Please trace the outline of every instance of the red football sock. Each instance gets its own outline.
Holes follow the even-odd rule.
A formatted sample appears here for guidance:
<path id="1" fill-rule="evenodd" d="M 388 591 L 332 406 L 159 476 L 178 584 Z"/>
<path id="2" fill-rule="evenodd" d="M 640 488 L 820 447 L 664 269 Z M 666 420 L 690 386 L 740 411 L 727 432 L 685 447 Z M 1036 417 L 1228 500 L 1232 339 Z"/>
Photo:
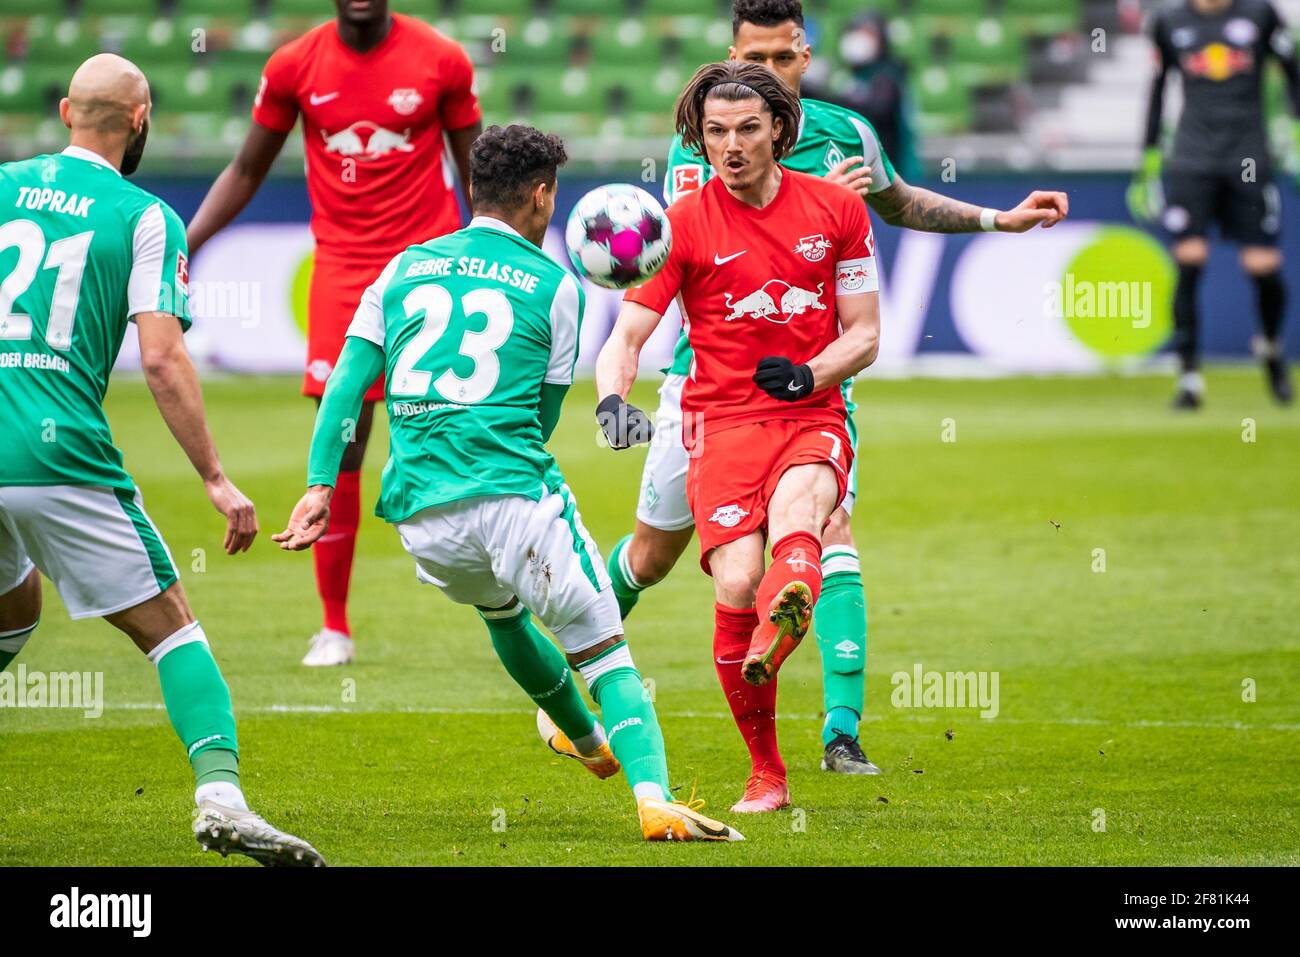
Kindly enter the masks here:
<path id="1" fill-rule="evenodd" d="M 347 613 L 347 601 L 357 533 L 360 516 L 360 471 L 342 471 L 338 475 L 334 494 L 330 504 L 330 523 L 328 531 L 312 548 L 317 585 L 324 612 L 323 623 L 325 628 L 350 634 Z"/>
<path id="2" fill-rule="evenodd" d="M 715 604 L 714 658 L 716 671 L 735 721 L 749 750 L 754 771 L 766 770 L 783 778 L 787 770 L 779 753 L 776 725 L 776 679 L 758 688 L 747 683 L 742 676 L 742 665 L 759 619 L 754 608 L 737 609 Z"/>
<path id="3" fill-rule="evenodd" d="M 799 580 L 808 585 L 812 593 L 812 602 L 815 607 L 822 585 L 821 554 L 822 548 L 819 538 L 808 531 L 792 532 L 772 545 L 772 560 L 758 586 L 755 606 L 763 617 L 780 590 L 792 581 Z"/>

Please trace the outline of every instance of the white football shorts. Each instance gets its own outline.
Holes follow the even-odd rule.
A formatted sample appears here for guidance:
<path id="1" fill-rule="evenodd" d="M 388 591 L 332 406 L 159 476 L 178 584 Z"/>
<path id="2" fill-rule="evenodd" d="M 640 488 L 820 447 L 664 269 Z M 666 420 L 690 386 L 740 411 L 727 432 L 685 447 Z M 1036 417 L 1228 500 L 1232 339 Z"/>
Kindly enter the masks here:
<path id="1" fill-rule="evenodd" d="M 581 652 L 623 632 L 618 606 L 601 555 L 577 512 L 576 503 L 566 484 L 535 502 L 521 496 L 491 496 L 470 498 L 422 510 L 396 526 L 404 547 L 416 559 L 418 580 L 437 586 L 453 601 L 492 610 L 505 607 L 516 597 L 556 636 L 567 653 Z"/>
<path id="2" fill-rule="evenodd" d="M 53 582 L 72 619 L 105 616 L 152 599 L 178 580 L 178 573 L 166 544 L 143 508 L 141 493 L 99 486 L 0 486 L 0 594 L 20 584 L 34 567 Z"/>

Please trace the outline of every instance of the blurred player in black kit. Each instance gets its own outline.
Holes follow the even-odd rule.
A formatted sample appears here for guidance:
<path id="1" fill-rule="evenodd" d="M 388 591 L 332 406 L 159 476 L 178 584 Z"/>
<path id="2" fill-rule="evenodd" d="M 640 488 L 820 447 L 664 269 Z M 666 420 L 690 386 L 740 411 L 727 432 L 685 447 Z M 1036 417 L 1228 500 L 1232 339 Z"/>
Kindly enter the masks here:
<path id="1" fill-rule="evenodd" d="M 1208 256 L 1207 234 L 1211 222 L 1217 222 L 1224 237 L 1240 245 L 1240 265 L 1255 283 L 1260 332 L 1253 340 L 1254 351 L 1264 364 L 1270 389 L 1278 402 L 1289 403 L 1293 396 L 1281 335 L 1286 292 L 1282 277 L 1280 194 L 1273 179 L 1262 96 L 1262 75 L 1270 55 L 1279 61 L 1287 82 L 1296 145 L 1300 147 L 1300 74 L 1294 40 L 1269 0 L 1189 0 L 1164 7 L 1153 19 L 1152 34 L 1158 57 L 1147 117 L 1143 162 L 1129 191 L 1129 205 L 1136 219 L 1160 219 L 1173 238 L 1173 254 L 1179 268 L 1174 307 L 1174 344 L 1182 366 L 1174 408 L 1199 409 L 1204 393 L 1198 342 L 1197 285 Z M 1159 146 L 1165 81 L 1172 69 L 1183 74 L 1184 105 L 1171 148 L 1163 163 Z"/>

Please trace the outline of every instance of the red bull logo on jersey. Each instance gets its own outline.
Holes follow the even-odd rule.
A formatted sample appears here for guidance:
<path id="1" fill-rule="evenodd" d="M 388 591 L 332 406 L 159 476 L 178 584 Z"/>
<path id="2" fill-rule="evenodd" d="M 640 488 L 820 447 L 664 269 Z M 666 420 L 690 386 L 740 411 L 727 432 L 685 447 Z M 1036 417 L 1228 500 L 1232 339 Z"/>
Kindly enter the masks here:
<path id="1" fill-rule="evenodd" d="M 725 294 L 725 305 L 730 311 L 724 320 L 731 321 L 742 319 L 764 319 L 779 324 L 787 324 L 796 316 L 802 315 L 810 309 L 826 309 L 822 297 L 825 283 L 819 283 L 816 290 L 807 290 L 778 279 L 772 279 L 757 290 L 735 301 L 730 293 Z"/>
<path id="2" fill-rule="evenodd" d="M 822 233 L 800 238 L 793 248 L 793 253 L 802 254 L 809 262 L 817 262 L 823 260 L 832 244 Z"/>
<path id="3" fill-rule="evenodd" d="M 1188 74 L 1219 82 L 1229 79 L 1240 74 L 1250 72 L 1254 67 L 1254 55 L 1249 49 L 1240 49 L 1221 43 L 1212 43 L 1199 50 L 1185 55 L 1182 60 L 1182 67 Z"/>
<path id="4" fill-rule="evenodd" d="M 326 152 L 367 161 L 379 159 L 393 152 L 410 152 L 415 149 L 410 140 L 410 130 L 394 132 L 372 122 L 363 120 L 356 122 L 332 135 L 322 130 Z"/>

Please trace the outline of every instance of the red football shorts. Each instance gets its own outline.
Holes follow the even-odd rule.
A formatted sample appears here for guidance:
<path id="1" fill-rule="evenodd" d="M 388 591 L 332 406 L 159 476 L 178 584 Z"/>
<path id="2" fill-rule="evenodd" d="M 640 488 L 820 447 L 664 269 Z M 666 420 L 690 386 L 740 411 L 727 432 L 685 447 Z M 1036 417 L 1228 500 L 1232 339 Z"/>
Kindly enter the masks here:
<path id="1" fill-rule="evenodd" d="M 700 565 L 710 574 L 709 555 L 714 548 L 767 528 L 767 504 L 786 470 L 796 465 L 823 463 L 831 466 L 839 487 L 839 501 L 844 500 L 853 453 L 850 440 L 844 425 L 831 425 L 823 421 L 773 420 L 742 424 L 706 433 L 699 454 L 690 459 L 687 478 L 687 495 L 701 547 Z"/>
<path id="2" fill-rule="evenodd" d="M 323 395 L 326 380 L 337 362 L 346 338 L 346 333 L 366 288 L 378 278 L 386 263 L 362 265 L 343 260 L 323 259 L 318 253 L 314 260 L 310 282 L 308 308 L 308 348 L 303 384 L 303 395 L 318 397 Z M 383 401 L 384 395 L 382 375 L 369 389 L 365 396 L 365 401 Z"/>

